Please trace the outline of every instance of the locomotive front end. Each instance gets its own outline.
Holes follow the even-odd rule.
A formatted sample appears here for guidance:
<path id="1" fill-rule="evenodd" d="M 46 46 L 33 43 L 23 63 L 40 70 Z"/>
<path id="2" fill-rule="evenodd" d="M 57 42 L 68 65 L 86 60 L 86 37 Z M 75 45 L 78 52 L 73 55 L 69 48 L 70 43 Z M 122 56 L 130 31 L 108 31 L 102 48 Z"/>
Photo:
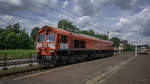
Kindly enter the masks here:
<path id="1" fill-rule="evenodd" d="M 49 29 L 42 29 L 37 32 L 36 43 L 36 47 L 37 59 L 39 64 L 42 64 L 47 65 L 45 64 L 49 65 L 54 59 L 54 57 L 56 53 L 56 33 L 52 31 Z"/>
<path id="2" fill-rule="evenodd" d="M 55 35 L 56 37 L 55 33 L 51 32 L 47 33 L 40 33 L 37 35 L 36 48 L 37 53 L 41 55 L 51 55 L 55 54 Z"/>

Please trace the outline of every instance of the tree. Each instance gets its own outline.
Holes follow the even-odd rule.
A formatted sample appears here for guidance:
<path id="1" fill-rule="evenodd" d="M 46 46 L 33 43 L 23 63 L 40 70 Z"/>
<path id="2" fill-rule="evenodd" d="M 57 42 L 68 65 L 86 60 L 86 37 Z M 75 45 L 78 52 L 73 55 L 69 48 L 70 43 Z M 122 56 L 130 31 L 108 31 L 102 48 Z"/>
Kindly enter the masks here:
<path id="1" fill-rule="evenodd" d="M 32 41 L 28 34 L 25 32 L 21 32 L 23 33 L 19 33 L 18 36 L 18 42 L 17 43 L 18 47 L 16 48 L 25 49 L 31 49 L 32 47 Z"/>
<path id="2" fill-rule="evenodd" d="M 22 32 L 21 28 L 20 30 L 21 27 L 19 23 L 15 23 L 17 24 L 13 24 L 12 27 L 12 31 L 10 32 L 15 32 L 16 34 Z"/>
<path id="3" fill-rule="evenodd" d="M 114 37 L 110 39 L 113 43 L 113 45 L 117 48 L 118 48 L 120 43 L 120 39 L 116 37 Z"/>
<path id="4" fill-rule="evenodd" d="M 108 36 L 107 35 L 95 34 L 96 37 L 104 40 L 108 40 Z"/>
<path id="5" fill-rule="evenodd" d="M 58 24 L 58 28 L 61 28 L 66 30 L 70 32 L 78 33 L 79 32 L 79 28 L 76 27 L 76 25 L 72 25 L 74 24 L 70 21 L 65 20 L 67 19 L 62 19 L 60 20 L 59 20 Z"/>
<path id="6" fill-rule="evenodd" d="M 7 46 L 6 47 L 10 49 L 16 49 L 18 45 L 19 46 L 18 44 L 17 46 L 17 39 L 18 41 L 17 36 L 14 32 L 10 32 L 6 37 L 5 39 Z"/>
<path id="7" fill-rule="evenodd" d="M 4 29 L 0 28 L 0 33 L 4 31 Z"/>
<path id="8" fill-rule="evenodd" d="M 36 34 L 39 29 L 39 27 L 34 27 L 32 30 L 32 31 L 30 35 L 31 35 L 31 39 L 35 41 L 36 39 Z"/>
<path id="9" fill-rule="evenodd" d="M 9 25 L 5 28 L 4 29 L 0 28 L 0 49 L 31 49 L 32 47 L 32 41 L 29 36 L 28 33 L 25 32 L 25 29 L 21 29 L 21 27 L 19 23 L 14 24 L 10 25 Z"/>
<path id="10" fill-rule="evenodd" d="M 21 29 L 21 27 L 19 23 L 15 23 L 17 24 L 8 25 L 6 28 L 7 31 L 10 32 L 15 32 L 13 33 L 17 34 L 24 31 L 24 29 Z"/>
<path id="11" fill-rule="evenodd" d="M 95 33 L 91 28 L 88 32 L 92 35 L 95 35 Z"/>
<path id="12" fill-rule="evenodd" d="M 126 44 L 125 43 L 124 50 L 132 51 L 135 50 L 135 46 L 134 45 Z"/>
<path id="13" fill-rule="evenodd" d="M 90 29 L 91 30 L 86 31 L 88 30 L 84 30 L 80 31 L 80 33 L 88 35 L 99 38 L 100 39 L 108 40 L 108 36 L 107 35 L 103 35 L 96 33 L 92 30 Z"/>
<path id="14" fill-rule="evenodd" d="M 7 32 L 5 32 L 5 29 L 0 28 L 0 49 L 4 49 L 6 44 L 5 42 L 5 38 L 7 34 Z"/>

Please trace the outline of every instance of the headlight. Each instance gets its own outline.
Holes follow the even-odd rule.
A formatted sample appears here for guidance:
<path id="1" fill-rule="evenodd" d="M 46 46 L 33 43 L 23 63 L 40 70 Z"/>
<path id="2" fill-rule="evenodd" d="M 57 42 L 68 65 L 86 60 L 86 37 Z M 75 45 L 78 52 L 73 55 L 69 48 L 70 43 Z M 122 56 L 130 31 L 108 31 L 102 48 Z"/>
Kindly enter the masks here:
<path id="1" fill-rule="evenodd" d="M 53 48 L 55 48 L 55 44 L 51 43 L 50 44 L 49 42 L 48 47 Z"/>
<path id="2" fill-rule="evenodd" d="M 37 43 L 37 47 L 42 47 L 42 43 Z"/>

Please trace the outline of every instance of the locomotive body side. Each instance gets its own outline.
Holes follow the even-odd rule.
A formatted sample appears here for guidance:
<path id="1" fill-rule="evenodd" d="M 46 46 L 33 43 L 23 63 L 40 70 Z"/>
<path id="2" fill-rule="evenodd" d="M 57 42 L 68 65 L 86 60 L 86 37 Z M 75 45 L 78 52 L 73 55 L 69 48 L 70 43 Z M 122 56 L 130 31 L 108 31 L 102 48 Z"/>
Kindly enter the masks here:
<path id="1" fill-rule="evenodd" d="M 85 46 L 86 49 L 97 50 L 113 50 L 113 45 L 112 47 L 113 43 L 111 41 L 107 41 L 103 40 L 93 37 L 83 36 L 78 34 L 74 34 L 73 37 L 73 38 L 77 38 L 79 40 L 84 40 L 86 43 L 86 48 Z"/>
<path id="2" fill-rule="evenodd" d="M 49 65 L 64 64 L 68 61 L 71 63 L 73 62 L 86 60 L 89 59 L 97 58 L 101 57 L 114 55 L 113 54 L 113 43 L 109 41 L 107 41 L 92 37 L 78 34 L 72 33 L 62 29 L 58 28 L 56 28 L 48 26 L 43 26 L 37 33 L 36 47 L 37 55 L 37 59 L 39 64 Z M 41 40 L 43 41 L 40 41 Z"/>

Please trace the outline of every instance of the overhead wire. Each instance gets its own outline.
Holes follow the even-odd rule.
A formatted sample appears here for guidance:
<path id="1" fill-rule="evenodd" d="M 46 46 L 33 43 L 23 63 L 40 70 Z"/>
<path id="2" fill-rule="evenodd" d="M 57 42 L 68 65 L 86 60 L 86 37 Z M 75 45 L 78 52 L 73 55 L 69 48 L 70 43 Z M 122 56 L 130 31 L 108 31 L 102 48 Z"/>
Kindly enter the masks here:
<path id="1" fill-rule="evenodd" d="M 42 7 L 55 10 L 55 11 L 63 14 L 72 18 L 73 19 L 74 19 L 84 24 L 89 25 L 89 24 L 88 22 L 83 22 L 79 19 L 78 18 L 80 17 L 76 17 L 68 14 L 67 13 L 52 7 L 50 7 L 46 5 L 42 5 Z M 96 28 L 101 29 L 103 28 L 100 28 L 95 25 L 91 23 L 90 22 L 90 25 L 94 26 Z M 106 33 L 108 31 L 100 30 Z M 101 26 L 100 24 L 99 26 Z M 104 26 L 103 25 L 103 27 L 104 27 Z M 106 28 L 106 27 L 105 26 L 105 28 Z M 110 29 L 110 28 L 109 27 L 109 29 Z"/>
<path id="2" fill-rule="evenodd" d="M 51 9 L 57 12 L 67 16 L 70 17 L 69 20 L 71 18 L 78 21 L 87 26 L 90 24 L 90 25 L 95 26 L 92 28 L 98 29 L 96 28 L 101 29 L 102 33 L 103 31 L 105 35 L 108 31 L 104 31 L 104 29 L 102 28 L 100 28 L 95 25 L 91 23 L 86 22 L 82 22 L 79 18 L 80 17 L 71 16 L 73 15 L 68 14 L 65 12 L 61 10 L 55 9 L 57 8 L 50 7 L 46 5 L 42 5 L 43 8 L 46 8 Z M 15 16 L 20 17 L 27 19 L 29 19 L 35 22 L 41 22 L 39 23 L 49 24 L 55 26 L 56 26 L 56 25 L 44 22 L 41 21 L 36 19 L 23 16 L 12 13 L 4 11 L 2 12 L 4 13 Z M 105 28 L 110 29 L 112 28 L 105 27 Z M 27 10 L 29 9 L 26 8 L 22 8 Z M 99 25 L 100 26 L 104 27 L 105 26 Z M 78 25 L 78 26 L 82 27 L 79 25 Z M 31 10 L 30 9 L 30 11 L 31 11 Z"/>
<path id="3" fill-rule="evenodd" d="M 0 12 L 6 14 L 13 16 L 20 17 L 25 19 L 30 20 L 34 22 L 38 22 L 46 24 L 51 24 L 49 25 L 57 26 L 55 25 L 50 23 L 44 22 L 41 21 L 36 19 L 24 16 L 16 14 L 9 12 L 8 12 L 1 10 Z"/>

